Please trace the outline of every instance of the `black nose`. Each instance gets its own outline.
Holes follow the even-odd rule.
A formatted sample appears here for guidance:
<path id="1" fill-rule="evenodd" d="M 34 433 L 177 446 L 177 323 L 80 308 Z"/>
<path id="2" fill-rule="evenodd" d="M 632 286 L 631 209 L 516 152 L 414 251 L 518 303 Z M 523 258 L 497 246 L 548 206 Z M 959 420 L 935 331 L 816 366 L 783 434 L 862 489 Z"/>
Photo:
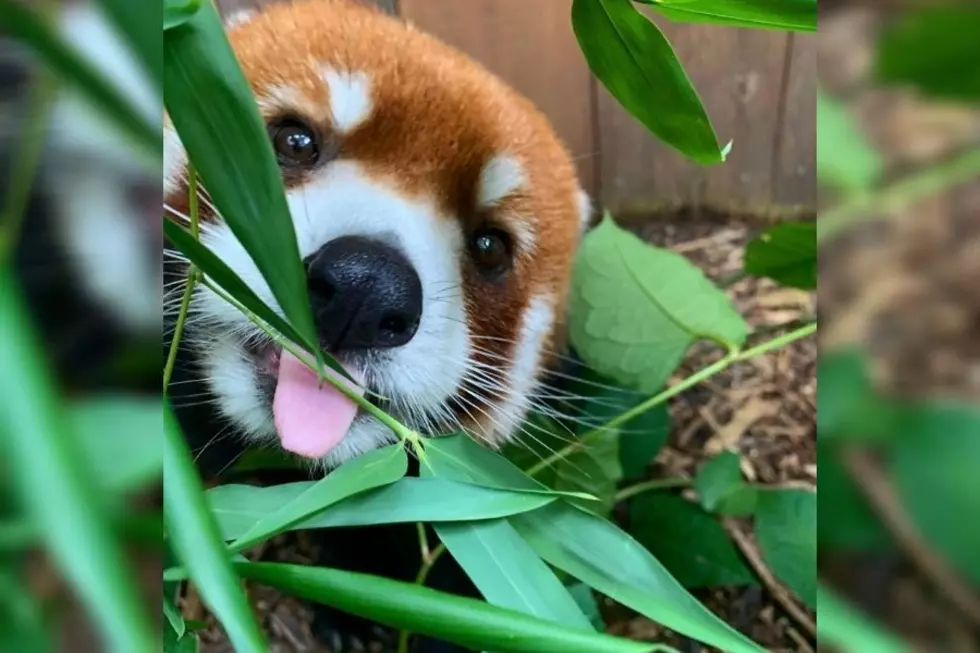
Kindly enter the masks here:
<path id="1" fill-rule="evenodd" d="M 357 236 L 346 236 L 331 241 L 305 260 L 308 284 L 315 321 L 323 344 L 328 350 L 337 351 L 355 349 L 395 347 L 409 343 L 417 329 L 422 315 L 422 290 L 419 278 L 413 266 L 399 250 L 378 240 Z"/>

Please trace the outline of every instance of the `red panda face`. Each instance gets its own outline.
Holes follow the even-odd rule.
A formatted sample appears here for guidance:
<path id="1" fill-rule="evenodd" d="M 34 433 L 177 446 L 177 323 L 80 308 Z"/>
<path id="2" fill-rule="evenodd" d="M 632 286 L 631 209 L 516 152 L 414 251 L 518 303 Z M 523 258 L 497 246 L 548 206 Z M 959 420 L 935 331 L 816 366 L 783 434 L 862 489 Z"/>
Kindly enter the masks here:
<path id="1" fill-rule="evenodd" d="M 573 258 L 588 209 L 570 158 L 543 116 L 527 101 L 469 59 L 412 28 L 371 9 L 338 0 L 309 0 L 270 8 L 231 29 L 229 37 L 254 94 L 281 167 L 289 208 L 307 273 L 311 302 L 322 343 L 365 387 L 389 399 L 384 408 L 406 424 L 427 434 L 464 429 L 493 447 L 516 433 L 559 332 Z M 244 317 L 205 287 L 193 299 L 186 337 L 222 414 L 248 437 L 280 440 L 289 448 L 284 425 L 292 419 L 276 411 L 309 409 L 299 400 L 289 409 L 275 405 L 285 360 Z M 273 308 L 276 302 L 247 254 L 216 213 L 204 211 L 201 238 Z M 357 415 L 340 439 L 319 451 L 297 451 L 331 466 L 394 439 L 388 429 L 366 415 Z M 186 208 L 186 155 L 168 123 L 165 133 L 165 195 L 172 212 Z"/>

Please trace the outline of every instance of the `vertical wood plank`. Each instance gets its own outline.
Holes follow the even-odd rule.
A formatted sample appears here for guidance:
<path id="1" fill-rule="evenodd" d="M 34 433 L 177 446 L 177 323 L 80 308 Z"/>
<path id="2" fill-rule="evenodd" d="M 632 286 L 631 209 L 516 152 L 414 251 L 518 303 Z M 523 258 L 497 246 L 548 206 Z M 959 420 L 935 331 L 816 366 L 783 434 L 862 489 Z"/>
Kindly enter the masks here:
<path id="1" fill-rule="evenodd" d="M 548 117 L 574 157 L 583 184 L 588 191 L 595 192 L 594 168 L 595 152 L 590 74 L 571 27 L 571 0 L 399 0 L 400 14 L 423 30 L 468 54 L 533 101 Z"/>
<path id="2" fill-rule="evenodd" d="M 781 134 L 778 138 L 774 167 L 772 200 L 775 205 L 815 210 L 817 201 L 816 144 L 816 49 L 817 43 L 815 34 L 792 34 L 788 54 L 788 72 L 784 101 L 785 111 Z"/>
<path id="3" fill-rule="evenodd" d="M 602 200 L 608 209 L 624 214 L 650 212 L 670 206 L 700 207 L 737 211 L 766 209 L 772 197 L 772 159 L 777 128 L 787 36 L 784 32 L 674 23 L 655 17 L 657 23 L 668 37 L 704 103 L 721 145 L 733 140 L 733 148 L 726 163 L 708 167 L 696 165 L 662 143 L 622 109 L 604 89 L 599 90 L 599 142 L 602 153 L 601 178 L 603 191 Z"/>

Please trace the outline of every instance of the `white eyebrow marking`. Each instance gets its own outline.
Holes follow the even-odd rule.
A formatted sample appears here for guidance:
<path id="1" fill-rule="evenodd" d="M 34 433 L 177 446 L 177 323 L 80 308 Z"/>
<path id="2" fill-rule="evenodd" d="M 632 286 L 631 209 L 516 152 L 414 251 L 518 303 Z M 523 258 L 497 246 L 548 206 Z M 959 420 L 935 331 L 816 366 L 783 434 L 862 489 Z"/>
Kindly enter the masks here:
<path id="1" fill-rule="evenodd" d="M 528 181 L 524 168 L 519 160 L 509 155 L 497 155 L 485 164 L 480 175 L 477 200 L 479 207 L 486 208 L 496 204 L 521 187 Z"/>
<path id="2" fill-rule="evenodd" d="M 325 67 L 322 71 L 322 75 L 328 87 L 330 95 L 330 104 L 335 128 L 342 133 L 349 132 L 362 123 L 370 116 L 373 106 L 370 90 L 370 80 L 366 73 L 358 72 L 341 72 Z"/>

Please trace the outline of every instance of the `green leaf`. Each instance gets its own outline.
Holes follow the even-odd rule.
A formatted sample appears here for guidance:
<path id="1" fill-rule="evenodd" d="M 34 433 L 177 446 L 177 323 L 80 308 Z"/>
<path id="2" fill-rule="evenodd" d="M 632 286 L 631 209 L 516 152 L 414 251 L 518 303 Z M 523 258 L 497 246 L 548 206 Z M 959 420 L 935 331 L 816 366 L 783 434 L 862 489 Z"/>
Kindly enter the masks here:
<path id="1" fill-rule="evenodd" d="M 0 33 L 13 37 L 30 47 L 45 67 L 57 74 L 61 82 L 78 90 L 116 126 L 133 138 L 146 153 L 158 160 L 162 157 L 162 142 L 159 123 L 154 124 L 144 118 L 134 106 L 86 60 L 82 58 L 63 42 L 49 23 L 40 17 L 36 10 L 28 9 L 24 3 L 13 0 L 0 0 Z"/>
<path id="2" fill-rule="evenodd" d="M 980 60 L 980 14 L 975 7 L 923 7 L 901 12 L 896 19 L 885 25 L 877 40 L 877 54 L 876 71 L 879 80 L 893 84 L 912 84 L 926 94 L 938 99 L 969 102 L 980 99 L 980 70 L 974 63 Z"/>
<path id="3" fill-rule="evenodd" d="M 407 473 L 408 459 L 403 445 L 399 443 L 371 451 L 357 457 L 338 467 L 321 480 L 311 485 L 293 499 L 275 511 L 263 517 L 230 545 L 233 551 L 240 552 L 301 522 L 305 519 L 352 495 L 397 481 Z"/>
<path id="4" fill-rule="evenodd" d="M 605 632 L 606 626 L 593 590 L 585 584 L 580 582 L 574 582 L 567 587 L 569 593 L 576 602 L 583 613 L 588 618 L 594 629 Z"/>
<path id="5" fill-rule="evenodd" d="M 184 23 L 193 18 L 194 14 L 200 9 L 200 0 L 164 0 L 163 17 L 163 27 L 165 31 L 176 27 Z"/>
<path id="6" fill-rule="evenodd" d="M 324 511 L 292 526 L 292 530 L 423 522 L 450 522 L 494 519 L 533 510 L 554 501 L 554 497 L 542 493 L 495 489 L 438 478 L 424 478 L 404 477 L 391 484 L 347 498 Z M 231 484 L 208 490 L 207 497 L 225 540 L 237 539 L 261 519 L 307 490 L 313 482 L 301 482 L 265 487 Z"/>
<path id="7" fill-rule="evenodd" d="M 817 504 L 816 493 L 804 490 L 791 489 L 787 490 L 767 490 L 759 493 L 755 524 L 756 537 L 763 557 L 775 576 L 797 594 L 811 608 L 816 609 L 817 594 Z"/>
<path id="8" fill-rule="evenodd" d="M 817 165 L 818 177 L 822 185 L 834 187 L 846 193 L 856 193 L 868 190 L 877 182 L 882 173 L 883 164 L 879 155 L 859 130 L 847 108 L 818 89 L 817 96 Z"/>
<path id="9" fill-rule="evenodd" d="M 817 30 L 817 0 L 637 0 L 642 3 L 651 5 L 661 14 L 673 21 L 715 24 L 729 26 L 812 32 Z"/>
<path id="10" fill-rule="evenodd" d="M 756 584 L 755 576 L 746 566 L 727 533 L 715 518 L 681 497 L 671 493 L 651 492 L 637 497 L 630 501 L 631 532 L 683 586 L 693 588 Z"/>
<path id="11" fill-rule="evenodd" d="M 715 287 L 696 266 L 679 254 L 648 245 L 632 234 L 619 228 L 609 216 L 585 238 L 576 262 L 571 303 L 571 340 L 578 353 L 589 366 L 627 386 L 649 393 L 662 387 L 679 364 L 689 347 L 700 338 L 710 339 L 731 347 L 740 346 L 747 336 L 748 326 L 732 306 L 725 293 Z"/>
<path id="12" fill-rule="evenodd" d="M 901 431 L 891 444 L 891 472 L 899 498 L 921 533 L 958 570 L 975 585 L 980 586 L 980 522 L 975 518 L 980 512 L 980 476 L 977 472 L 977 462 L 980 458 L 980 408 L 952 403 L 937 403 L 918 406 L 908 414 Z"/>
<path id="13" fill-rule="evenodd" d="M 170 543 L 194 582 L 205 603 L 221 623 L 235 650 L 245 653 L 263 653 L 269 650 L 233 569 L 213 516 L 207 508 L 202 485 L 175 417 L 167 402 L 164 412 L 164 461 L 166 477 L 164 485 L 164 516 Z"/>
<path id="14" fill-rule="evenodd" d="M 750 275 L 770 278 L 782 285 L 805 290 L 814 290 L 817 285 L 817 235 L 815 222 L 780 223 L 764 231 L 747 245 L 745 255 L 745 271 Z"/>
<path id="15" fill-rule="evenodd" d="M 829 549 L 833 548 L 849 551 L 875 551 L 891 547 L 892 539 L 838 458 L 834 448 L 818 442 L 817 459 L 819 474 L 819 494 L 817 522 L 818 527 L 819 547 Z"/>
<path id="16" fill-rule="evenodd" d="M 624 108 L 664 142 L 700 164 L 714 164 L 724 160 L 711 124 L 699 97 L 689 80 L 670 43 L 657 26 L 638 11 L 629 0 L 572 0 L 572 25 L 582 51 L 593 73 Z"/>
<path id="17" fill-rule="evenodd" d="M 48 553 L 104 635 L 107 646 L 119 651 L 151 651 L 155 642 L 148 617 L 143 612 L 135 583 L 129 575 L 121 543 L 113 536 L 109 515 L 105 509 L 109 499 L 99 488 L 92 469 L 78 461 L 85 459 L 82 449 L 60 407 L 60 399 L 43 361 L 43 351 L 36 339 L 18 288 L 5 268 L 0 267 L 0 358 L 4 366 L 0 382 L 0 458 L 30 522 L 42 538 Z"/>
<path id="18" fill-rule="evenodd" d="M 163 599 L 163 612 L 166 619 L 177 640 L 183 637 L 187 630 L 186 624 L 182 615 L 174 603 L 173 599 L 169 596 L 165 595 Z"/>
<path id="19" fill-rule="evenodd" d="M 821 643 L 828 644 L 841 653 L 912 653 L 913 649 L 891 633 L 887 632 L 855 608 L 846 603 L 825 587 L 818 587 L 819 618 L 817 620 L 818 637 Z"/>
<path id="20" fill-rule="evenodd" d="M 757 489 L 745 483 L 742 477 L 739 454 L 726 451 L 713 458 L 702 465 L 695 480 L 694 485 L 698 492 L 704 510 L 725 515 L 740 516 L 750 516 L 754 511 L 757 500 Z"/>
<path id="21" fill-rule="evenodd" d="M 533 512 L 513 517 L 509 520 L 529 544 L 548 563 L 568 573 L 614 600 L 673 630 L 731 653 L 759 652 L 764 650 L 730 627 L 697 601 L 640 543 L 606 520 L 560 501 Z"/>
<path id="22" fill-rule="evenodd" d="M 476 522 L 435 524 L 435 529 L 439 537 L 482 594 L 491 604 L 515 610 L 574 628 L 594 630 L 589 620 L 554 573 L 534 552 L 506 519 Z"/>
<path id="23" fill-rule="evenodd" d="M 119 397 L 96 398 L 72 403 L 67 414 L 75 436 L 79 438 L 84 455 L 97 480 L 104 488 L 114 491 L 125 491 L 140 488 L 150 481 L 160 482 L 163 469 L 163 454 L 160 436 L 162 402 L 158 399 Z"/>
<path id="24" fill-rule="evenodd" d="M 164 33 L 164 96 L 166 108 L 193 165 L 199 172 L 214 204 L 233 233 L 249 253 L 290 323 L 318 358 L 321 350 L 312 347 L 317 341 L 300 254 L 278 166 L 265 128 L 246 80 L 233 53 L 216 10 L 211 3 L 203 3 L 197 13 L 185 23 Z"/>
<path id="25" fill-rule="evenodd" d="M 132 0 L 98 0 L 105 13 L 113 22 L 119 34 L 128 40 L 130 49 L 140 58 L 144 72 L 152 79 L 154 88 L 159 88 L 162 82 L 163 55 L 162 50 L 162 36 L 160 32 L 160 9 L 156 3 L 133 2 Z M 175 4 L 170 0 L 164 0 L 164 19 L 166 24 L 170 5 Z"/>
<path id="26" fill-rule="evenodd" d="M 438 592 L 425 587 L 374 576 L 320 567 L 264 563 L 237 563 L 236 567 L 243 577 L 274 587 L 293 595 L 320 603 L 397 628 L 426 635 L 478 650 L 505 651 L 535 653 L 638 653 L 651 649 L 648 644 L 619 639 L 606 635 L 556 624 L 514 611 L 497 607 L 481 601 Z"/>

